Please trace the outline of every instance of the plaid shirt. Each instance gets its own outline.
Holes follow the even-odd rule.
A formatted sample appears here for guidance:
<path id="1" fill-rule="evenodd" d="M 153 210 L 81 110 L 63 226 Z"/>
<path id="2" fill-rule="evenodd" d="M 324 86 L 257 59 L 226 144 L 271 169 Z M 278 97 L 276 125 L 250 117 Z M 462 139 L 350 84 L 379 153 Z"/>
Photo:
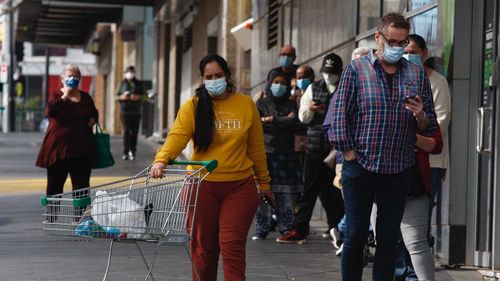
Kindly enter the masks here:
<path id="1" fill-rule="evenodd" d="M 392 92 L 386 75 L 375 54 L 371 52 L 366 56 L 352 61 L 343 71 L 337 92 L 333 98 L 333 114 L 330 126 L 330 134 L 334 147 L 339 151 L 345 152 L 355 150 L 358 162 L 368 171 L 383 174 L 395 174 L 403 171 L 415 164 L 415 155 L 414 151 L 417 127 L 416 121 L 412 113 L 404 107 L 404 97 L 410 95 L 418 95 L 423 99 L 424 111 L 431 122 L 423 133 L 427 135 L 432 133 L 436 128 L 436 116 L 434 112 L 432 93 L 429 80 L 422 67 L 409 62 L 405 59 L 400 59 L 398 69 L 393 75 L 392 86 Z"/>

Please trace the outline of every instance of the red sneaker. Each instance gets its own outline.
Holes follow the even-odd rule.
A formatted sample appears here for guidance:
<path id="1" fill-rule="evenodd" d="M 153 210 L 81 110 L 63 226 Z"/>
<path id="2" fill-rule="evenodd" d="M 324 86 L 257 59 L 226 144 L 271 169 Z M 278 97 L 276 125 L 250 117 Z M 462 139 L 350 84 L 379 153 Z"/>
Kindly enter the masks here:
<path id="1" fill-rule="evenodd" d="M 306 239 L 306 235 L 302 235 L 297 232 L 296 230 L 293 230 L 288 233 L 288 234 L 281 236 L 276 239 L 276 242 L 286 244 L 292 244 L 296 243 L 297 244 L 301 244 L 305 243 Z"/>

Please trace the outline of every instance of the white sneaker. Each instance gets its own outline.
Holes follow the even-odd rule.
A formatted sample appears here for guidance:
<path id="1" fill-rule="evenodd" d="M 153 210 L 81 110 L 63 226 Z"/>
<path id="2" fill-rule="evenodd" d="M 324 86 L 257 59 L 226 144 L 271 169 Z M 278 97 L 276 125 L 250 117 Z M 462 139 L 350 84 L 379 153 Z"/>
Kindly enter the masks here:
<path id="1" fill-rule="evenodd" d="M 340 249 L 341 245 L 339 245 L 341 240 L 341 234 L 335 226 L 334 228 L 330 229 L 330 234 L 333 240 L 332 243 L 335 248 Z"/>
<path id="2" fill-rule="evenodd" d="M 130 151 L 129 150 L 129 154 L 128 155 L 130 160 L 135 160 L 135 153 L 134 153 Z"/>
<path id="3" fill-rule="evenodd" d="M 339 249 L 337 250 L 335 254 L 337 255 L 335 256 L 340 256 L 343 250 L 343 244 L 341 244 Z"/>

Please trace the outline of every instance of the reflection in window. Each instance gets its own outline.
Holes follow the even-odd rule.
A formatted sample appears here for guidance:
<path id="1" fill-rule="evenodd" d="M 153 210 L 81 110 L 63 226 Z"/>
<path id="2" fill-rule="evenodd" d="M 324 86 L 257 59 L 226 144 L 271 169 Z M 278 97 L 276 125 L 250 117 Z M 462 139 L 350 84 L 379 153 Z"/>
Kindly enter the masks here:
<path id="1" fill-rule="evenodd" d="M 404 11 L 406 4 L 406 0 L 384 0 L 383 5 L 383 15 L 384 15 L 391 12 L 397 12 L 401 13 Z"/>
<path id="2" fill-rule="evenodd" d="M 438 26 L 438 11 L 436 7 L 424 13 L 418 15 L 409 19 L 411 24 L 411 28 L 410 33 L 414 33 L 419 35 L 423 37 L 426 41 L 429 52 L 429 57 L 435 57 L 436 64 L 436 71 L 443 73 L 443 68 L 442 57 L 443 53 L 442 38 L 439 37 L 437 32 Z"/>
<path id="3" fill-rule="evenodd" d="M 370 29 L 376 27 L 377 24 L 380 17 L 381 5 L 380 0 L 359 0 L 359 28 L 358 32 L 361 33 Z"/>
<path id="4" fill-rule="evenodd" d="M 377 49 L 378 47 L 375 41 L 374 35 L 369 37 L 365 38 L 359 41 L 358 43 L 358 47 L 368 47 L 373 49 Z"/>
<path id="5" fill-rule="evenodd" d="M 409 0 L 408 6 L 410 11 L 413 10 L 414 10 L 429 3 L 434 2 L 433 0 Z"/>

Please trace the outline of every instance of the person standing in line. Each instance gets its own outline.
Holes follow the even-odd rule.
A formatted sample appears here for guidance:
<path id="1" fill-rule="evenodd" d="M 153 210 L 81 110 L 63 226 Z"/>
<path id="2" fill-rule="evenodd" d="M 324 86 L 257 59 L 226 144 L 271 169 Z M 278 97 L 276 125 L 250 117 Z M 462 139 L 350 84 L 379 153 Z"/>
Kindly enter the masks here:
<path id="1" fill-rule="evenodd" d="M 200 185 L 197 201 L 196 218 L 193 223 L 192 238 L 190 247 L 194 268 L 202 281 L 216 281 L 219 255 L 222 254 L 224 280 L 245 280 L 245 250 L 247 236 L 259 203 L 259 192 L 269 200 L 274 200 L 269 184 L 270 178 L 267 166 L 262 122 L 257 109 L 251 98 L 235 91 L 235 87 L 231 79 L 231 72 L 225 59 L 217 55 L 207 55 L 200 61 L 199 68 L 203 82 L 196 90 L 196 95 L 182 105 L 163 146 L 157 154 L 151 169 L 151 177 L 161 178 L 168 162 L 175 159 L 192 139 L 194 149 L 190 157 L 192 161 L 217 160 L 219 165 Z M 193 281 L 198 281 L 193 270 Z"/>
<path id="2" fill-rule="evenodd" d="M 322 125 L 326 115 L 326 110 L 332 96 L 336 90 L 340 75 L 342 71 L 342 61 L 340 57 L 334 53 L 325 56 L 320 71 L 323 75 L 323 79 L 313 82 L 307 89 L 301 99 L 301 104 L 299 110 L 299 120 L 308 125 L 307 134 L 307 145 L 304 164 L 304 190 L 298 202 L 298 211 L 295 218 L 292 231 L 285 235 L 277 238 L 277 242 L 282 243 L 303 243 L 309 232 L 309 224 L 316 201 L 319 195 L 321 203 L 326 212 L 329 229 L 323 235 L 324 238 L 330 238 L 330 228 L 336 228 L 344 213 L 342 199 L 340 191 L 331 187 L 334 176 L 334 171 L 326 166 L 323 160 L 327 157 L 331 150 L 331 146 L 327 138 Z"/>
<path id="3" fill-rule="evenodd" d="M 396 280 L 434 280 L 434 266 L 430 252 L 430 248 L 433 244 L 433 239 L 430 233 L 430 221 L 436 193 L 440 193 L 442 180 L 446 170 L 448 159 L 448 128 L 451 116 L 451 100 L 448 87 L 448 83 L 443 76 L 430 68 L 424 66 L 426 73 L 429 78 L 433 94 L 434 107 L 437 117 L 438 124 L 445 127 L 435 139 L 436 147 L 433 151 L 426 151 L 432 153 L 420 161 L 425 161 L 426 166 L 419 169 L 426 172 L 421 174 L 427 192 L 423 198 L 409 198 L 405 210 L 402 225 L 403 236 L 404 234 L 403 228 L 409 229 L 414 234 L 404 239 L 404 244 L 400 243 L 399 250 L 399 256 L 396 262 L 396 267 L 395 276 Z M 410 43 L 405 49 L 405 53 L 404 57 L 409 61 L 422 66 L 422 62 L 428 57 L 428 50 L 424 38 L 416 34 L 409 34 Z M 428 202 L 428 215 L 424 217 L 419 215 L 415 210 L 421 211 L 427 209 L 418 203 L 422 201 Z M 411 223 L 405 223 L 406 212 L 412 214 Z M 419 139 L 425 139 L 426 137 L 420 135 Z M 417 138 L 417 147 L 421 149 Z M 424 229 L 424 234 L 417 231 Z M 417 161 L 419 161 L 419 155 L 417 151 Z M 433 163 L 438 168 L 432 168 Z M 426 244 L 420 243 L 424 240 Z"/>
<path id="4" fill-rule="evenodd" d="M 137 140 L 139 131 L 141 116 L 141 101 L 145 96 L 145 91 L 142 84 L 135 76 L 135 68 L 132 66 L 128 66 L 125 71 L 125 78 L 121 81 L 116 94 L 120 102 L 121 110 L 121 119 L 123 131 L 123 144 L 124 146 L 122 160 L 135 160 L 136 156 Z"/>
<path id="5" fill-rule="evenodd" d="M 431 209 L 431 215 L 433 206 L 438 206 L 437 211 L 440 212 L 440 204 L 442 184 L 448 165 L 449 147 L 448 134 L 448 130 L 451 119 L 451 99 L 449 91 L 448 82 L 444 76 L 431 68 L 423 66 L 430 81 L 434 103 L 434 107 L 437 117 L 437 121 L 441 129 L 443 140 L 443 148 L 441 153 L 435 155 L 431 154 L 429 157 L 430 165 L 430 174 L 432 190 L 430 199 Z M 427 59 L 429 52 L 425 40 L 420 36 L 412 33 L 409 37 L 410 43 L 405 49 L 406 56 L 408 60 L 420 65 Z M 436 195 L 438 200 L 436 203 Z"/>
<path id="6" fill-rule="evenodd" d="M 274 72 L 271 75 L 266 88 L 267 97 L 257 100 L 257 107 L 261 117 L 264 131 L 264 141 L 266 146 L 267 164 L 271 177 L 270 187 L 276 202 L 276 212 L 279 232 L 283 235 L 290 232 L 294 218 L 295 203 L 301 191 L 298 177 L 296 177 L 296 173 L 297 165 L 294 153 L 294 128 L 297 122 L 297 107 L 294 101 L 290 100 L 290 84 L 284 75 L 280 72 Z M 271 228 L 272 218 L 271 219 L 272 212 L 271 207 L 262 199 L 256 215 L 256 234 L 251 238 L 254 240 L 260 240 L 266 238 Z"/>
<path id="7" fill-rule="evenodd" d="M 88 93 L 79 90 L 78 86 L 81 78 L 81 73 L 77 65 L 69 64 L 64 67 L 61 77 L 63 87 L 52 92 L 49 96 L 45 111 L 45 115 L 49 118 L 49 124 L 36 161 L 36 166 L 47 169 L 47 187 L 46 194 L 48 197 L 61 193 L 69 173 L 73 187 L 73 191 L 88 187 L 96 148 L 96 143 L 92 129 L 98 118 L 98 113 L 93 100 Z M 55 216 L 48 216 L 48 222 L 55 222 Z M 58 210 L 48 210 L 48 214 L 56 214 Z M 78 216 L 73 219 L 78 222 Z M 75 216 L 82 215 L 75 212 Z"/>
<path id="8" fill-rule="evenodd" d="M 303 173 L 304 161 L 307 143 L 307 124 L 301 122 L 297 122 L 294 132 L 294 148 L 296 157 L 297 165 L 297 176 L 299 180 L 302 190 L 303 188 Z M 313 82 L 315 78 L 315 74 L 314 69 L 307 65 L 302 65 L 297 68 L 296 76 L 297 80 L 297 85 L 293 92 L 291 98 L 296 104 L 298 109 L 300 106 L 301 99 L 309 85 Z"/>
<path id="9" fill-rule="evenodd" d="M 279 55 L 279 66 L 270 70 L 267 76 L 267 81 L 269 81 L 270 75 L 277 71 L 283 73 L 293 88 L 296 86 L 296 71 L 299 66 L 293 63 L 296 59 L 296 52 L 295 48 L 291 45 L 284 45 L 281 49 Z"/>
<path id="10" fill-rule="evenodd" d="M 343 189 L 346 218 L 346 226 L 342 256 L 342 281 L 358 281 L 362 280 L 363 264 L 363 250 L 366 240 L 373 202 L 377 203 L 376 239 L 377 243 L 373 267 L 373 281 L 391 281 L 394 275 L 396 248 L 400 226 L 411 181 L 412 168 L 415 164 L 414 147 L 417 129 L 424 134 L 432 134 L 436 128 L 437 124 L 432 101 L 432 93 L 429 81 L 422 68 L 403 59 L 404 49 L 409 43 L 408 36 L 411 24 L 400 13 L 389 13 L 380 19 L 375 36 L 378 48 L 362 58 L 352 61 L 344 70 L 333 103 L 334 107 L 332 121 L 330 128 L 333 144 L 344 157 L 341 180 Z"/>

